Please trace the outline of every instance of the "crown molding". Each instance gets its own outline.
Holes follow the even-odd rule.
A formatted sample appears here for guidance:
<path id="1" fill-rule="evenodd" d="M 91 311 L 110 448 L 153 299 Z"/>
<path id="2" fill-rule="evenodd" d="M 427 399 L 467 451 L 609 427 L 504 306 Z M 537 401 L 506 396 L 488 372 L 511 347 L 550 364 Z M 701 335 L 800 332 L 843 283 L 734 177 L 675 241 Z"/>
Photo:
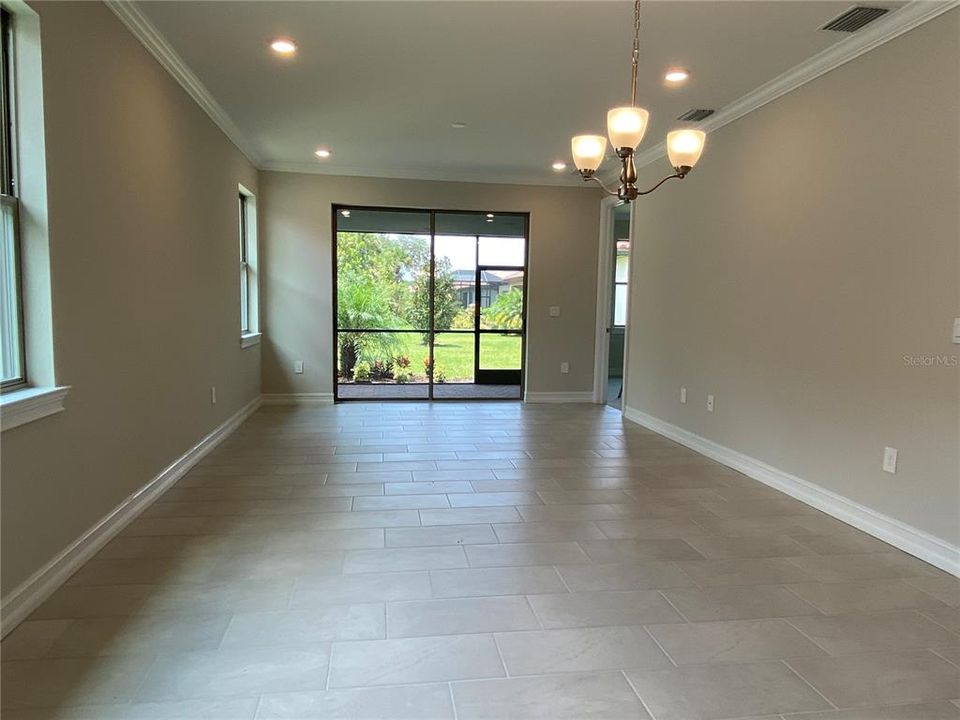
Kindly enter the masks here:
<path id="1" fill-rule="evenodd" d="M 252 164 L 259 167 L 261 162 L 259 154 L 222 107 L 155 26 L 150 21 L 134 3 L 128 0 L 104 0 L 105 4 L 121 21 L 161 65 L 184 89 Z"/>
<path id="2" fill-rule="evenodd" d="M 413 180 L 508 185 L 560 187 L 571 189 L 596 190 L 596 186 L 585 183 L 576 176 L 567 173 L 548 177 L 535 177 L 529 174 L 519 173 L 515 174 L 503 173 L 493 176 L 468 170 L 441 172 L 419 167 L 393 167 L 388 170 L 379 171 L 371 168 L 332 165 L 310 162 L 274 162 L 268 161 L 259 166 L 262 171 L 338 176 L 361 177 L 402 180 Z"/>
<path id="3" fill-rule="evenodd" d="M 695 127 L 709 133 L 731 123 L 811 81 L 960 5 L 960 0 L 912 0 L 911 2 L 877 20 L 861 31 L 813 56 L 773 79 L 726 105 Z M 635 163 L 639 168 L 648 165 L 666 156 L 665 140 L 635 155 Z"/>

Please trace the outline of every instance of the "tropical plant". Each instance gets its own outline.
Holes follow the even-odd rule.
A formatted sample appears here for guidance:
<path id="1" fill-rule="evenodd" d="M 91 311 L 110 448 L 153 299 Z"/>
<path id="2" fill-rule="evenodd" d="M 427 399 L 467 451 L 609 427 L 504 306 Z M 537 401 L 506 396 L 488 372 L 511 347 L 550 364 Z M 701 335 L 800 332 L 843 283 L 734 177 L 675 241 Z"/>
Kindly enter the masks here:
<path id="1" fill-rule="evenodd" d="M 383 360 L 379 359 L 373 361 L 371 365 L 371 374 L 374 380 L 388 380 L 393 378 L 394 374 L 394 361 L 390 359 Z"/>
<path id="2" fill-rule="evenodd" d="M 393 357 L 401 347 L 395 336 L 387 332 L 363 331 L 362 328 L 381 328 L 396 327 L 400 321 L 393 311 L 389 288 L 375 282 L 367 275 L 347 271 L 338 277 L 337 288 L 337 327 L 344 329 L 338 333 L 338 350 L 341 376 L 350 378 L 355 366 L 361 358 L 372 359 Z"/>
<path id="3" fill-rule="evenodd" d="M 481 327 L 487 329 L 520 330 L 522 326 L 523 295 L 521 290 L 514 288 L 509 291 L 498 295 L 495 300 L 489 307 L 481 309 Z"/>
<path id="4" fill-rule="evenodd" d="M 436 383 L 445 383 L 447 379 L 446 373 L 443 367 L 439 365 L 437 365 L 434 371 L 434 378 L 433 378 Z"/>
<path id="5" fill-rule="evenodd" d="M 371 380 L 371 366 L 365 361 L 361 360 L 356 362 L 353 369 L 353 379 L 357 382 L 366 382 Z"/>
<path id="6" fill-rule="evenodd" d="M 401 355 L 395 358 L 395 366 L 404 370 L 410 366 L 410 361 L 409 357 Z"/>

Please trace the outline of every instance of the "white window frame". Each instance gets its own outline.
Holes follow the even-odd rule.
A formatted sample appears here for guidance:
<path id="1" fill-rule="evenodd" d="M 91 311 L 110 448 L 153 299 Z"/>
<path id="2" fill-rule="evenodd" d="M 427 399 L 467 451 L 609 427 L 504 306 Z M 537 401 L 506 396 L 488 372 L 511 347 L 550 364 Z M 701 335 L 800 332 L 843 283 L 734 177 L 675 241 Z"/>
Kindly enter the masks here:
<path id="1" fill-rule="evenodd" d="M 242 349 L 257 345 L 261 341 L 259 306 L 259 285 L 256 196 L 241 184 L 238 188 L 239 285 L 239 309 L 240 341 Z"/>
<path id="2" fill-rule="evenodd" d="M 0 5 L 11 14 L 13 30 L 11 72 L 11 119 L 13 127 L 11 146 L 16 184 L 20 290 L 24 383 L 0 391 L 0 428 L 3 432 L 63 411 L 65 398 L 70 388 L 56 383 L 53 347 L 53 316 L 47 210 L 47 191 L 40 22 L 38 14 L 22 0 L 1 0 Z"/>
<path id="3" fill-rule="evenodd" d="M 4 213 L 10 212 L 9 227 L 12 245 L 9 262 L 4 248 L 4 256 L 0 261 L 0 287 L 5 295 L 12 295 L 9 310 L 13 313 L 12 328 L 7 328 L 8 332 L 0 334 L 0 350 L 5 360 L 16 366 L 16 374 L 0 381 L 0 392 L 12 392 L 27 385 L 27 371 L 24 345 L 22 280 L 20 259 L 21 255 L 18 218 L 19 212 L 15 142 L 17 127 L 15 123 L 15 73 L 13 65 L 13 15 L 4 7 L 0 6 L 3 17 L 1 59 L 0 80 L 3 90 L 0 100 L 0 181 L 0 200 Z M 4 217 L 1 221 L 6 227 L 7 221 Z"/>

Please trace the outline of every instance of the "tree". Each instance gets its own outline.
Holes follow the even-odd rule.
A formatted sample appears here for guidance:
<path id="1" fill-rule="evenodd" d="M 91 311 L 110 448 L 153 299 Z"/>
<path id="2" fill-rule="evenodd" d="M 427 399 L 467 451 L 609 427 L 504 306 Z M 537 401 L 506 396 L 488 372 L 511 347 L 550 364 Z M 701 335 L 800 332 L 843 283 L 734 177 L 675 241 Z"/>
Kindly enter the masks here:
<path id="1" fill-rule="evenodd" d="M 438 257 L 435 262 L 434 299 L 435 330 L 449 330 L 454 317 L 460 309 L 449 260 L 445 257 Z M 415 328 L 426 329 L 430 328 L 430 282 L 429 265 L 413 281 L 407 315 L 410 325 Z M 427 344 L 429 340 L 428 334 L 422 334 L 422 343 Z"/>
<path id="2" fill-rule="evenodd" d="M 411 297 L 411 287 L 413 280 L 421 274 L 429 271 L 430 244 L 427 238 L 420 236 L 374 233 L 339 232 L 337 236 L 337 254 L 338 286 L 346 281 L 375 283 L 387 292 L 391 308 L 396 318 L 403 320 L 407 318 Z M 394 325 L 399 329 L 409 325 Z"/>

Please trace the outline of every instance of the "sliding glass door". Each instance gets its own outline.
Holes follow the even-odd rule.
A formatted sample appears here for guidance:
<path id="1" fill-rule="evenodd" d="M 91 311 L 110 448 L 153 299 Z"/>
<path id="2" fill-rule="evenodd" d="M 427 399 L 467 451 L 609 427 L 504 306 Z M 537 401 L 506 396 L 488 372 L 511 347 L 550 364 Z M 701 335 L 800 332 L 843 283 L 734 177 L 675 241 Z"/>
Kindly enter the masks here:
<path id="1" fill-rule="evenodd" d="M 337 355 L 335 386 L 337 399 L 463 399 L 520 398 L 522 394 L 526 312 L 527 214 L 393 209 L 334 206 L 334 311 Z"/>

